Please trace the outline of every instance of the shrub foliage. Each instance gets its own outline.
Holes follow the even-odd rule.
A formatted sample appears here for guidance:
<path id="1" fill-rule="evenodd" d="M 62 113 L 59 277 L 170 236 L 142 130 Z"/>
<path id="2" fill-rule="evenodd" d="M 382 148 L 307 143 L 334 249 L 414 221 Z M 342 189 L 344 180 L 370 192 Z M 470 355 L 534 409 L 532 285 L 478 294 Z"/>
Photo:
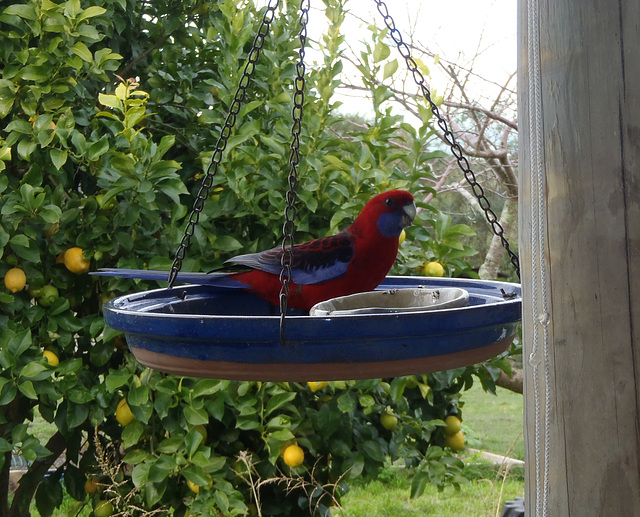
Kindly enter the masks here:
<path id="1" fill-rule="evenodd" d="M 3 7 L 0 13 L 1 60 L 0 97 L 0 276 L 15 266 L 25 270 L 28 285 L 21 291 L 0 290 L 0 466 L 0 515 L 25 515 L 33 499 L 41 515 L 49 515 L 61 504 L 65 491 L 77 502 L 73 511 L 108 500 L 117 512 L 220 515 L 308 515 L 310 511 L 326 514 L 355 476 L 374 475 L 383 465 L 400 458 L 418 469 L 413 494 L 419 494 L 426 483 L 462 483 L 460 463 L 444 448 L 443 418 L 459 411 L 458 394 L 477 374 L 489 389 L 501 362 L 417 377 L 331 383 L 314 391 L 307 384 L 244 382 L 172 377 L 145 368 L 132 358 L 121 335 L 105 326 L 99 310 L 105 299 L 154 286 L 133 280 L 100 278 L 70 270 L 63 262 L 65 250 L 78 246 L 91 267 L 169 268 L 202 177 L 210 161 L 262 14 L 249 2 L 107 0 L 99 6 L 78 0 L 28 0 Z M 429 190 L 422 184 L 438 151 L 428 150 L 429 112 L 418 129 L 383 108 L 390 91 L 385 83 L 398 66 L 384 42 L 385 32 L 372 31 L 364 75 L 374 101 L 374 120 L 355 124 L 339 113 L 332 95 L 340 82 L 343 9 L 342 0 L 325 0 L 328 27 L 319 44 L 323 58 L 308 69 L 297 221 L 298 240 L 329 234 L 346 225 L 373 194 L 392 188 L 410 188 L 418 197 Z M 291 138 L 291 102 L 297 44 L 296 2 L 288 2 L 273 22 L 183 267 L 193 271 L 210 269 L 238 251 L 250 252 L 274 246 L 281 237 Z M 463 243 L 469 227 L 451 225 L 427 205 L 418 203 L 422 210 L 404 245 L 396 273 L 416 273 L 425 261 L 441 260 L 450 275 L 470 273 L 464 259 L 474 252 Z M 10 455 L 19 454 L 31 464 L 8 505 Z M 306 453 L 302 466 L 290 469 L 281 458 L 283 448 L 296 442 Z M 30 424 L 37 417 L 51 424 L 45 438 Z M 397 425 L 382 425 L 380 417 L 387 412 L 397 417 Z M 125 399 L 134 419 L 123 419 L 121 400 Z M 59 359 L 57 366 L 42 356 L 47 349 Z"/>

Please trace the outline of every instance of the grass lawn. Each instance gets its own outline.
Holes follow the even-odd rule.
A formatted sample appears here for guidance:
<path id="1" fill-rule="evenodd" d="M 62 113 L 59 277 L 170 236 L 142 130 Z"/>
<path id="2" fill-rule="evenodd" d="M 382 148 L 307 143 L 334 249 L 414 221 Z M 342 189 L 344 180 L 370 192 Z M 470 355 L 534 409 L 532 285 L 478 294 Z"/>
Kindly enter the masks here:
<path id="1" fill-rule="evenodd" d="M 463 430 L 468 437 L 472 447 L 478 449 L 513 458 L 524 460 L 524 442 L 522 433 L 523 425 L 523 396 L 502 388 L 497 388 L 497 396 L 492 395 L 483 391 L 479 382 L 475 382 L 472 389 L 464 393 L 462 399 L 465 403 L 462 411 L 463 419 Z"/>
<path id="2" fill-rule="evenodd" d="M 334 512 L 335 517 L 421 517 L 429 516 L 440 517 L 490 517 L 499 516 L 504 502 L 524 494 L 524 483 L 521 475 L 511 476 L 504 483 L 492 475 L 490 479 L 476 479 L 466 485 L 462 485 L 458 492 L 450 486 L 440 493 L 434 486 L 429 486 L 423 495 L 414 499 L 409 499 L 411 475 L 399 471 L 390 479 L 378 479 L 365 484 L 355 486 L 342 499 L 343 510 Z"/>

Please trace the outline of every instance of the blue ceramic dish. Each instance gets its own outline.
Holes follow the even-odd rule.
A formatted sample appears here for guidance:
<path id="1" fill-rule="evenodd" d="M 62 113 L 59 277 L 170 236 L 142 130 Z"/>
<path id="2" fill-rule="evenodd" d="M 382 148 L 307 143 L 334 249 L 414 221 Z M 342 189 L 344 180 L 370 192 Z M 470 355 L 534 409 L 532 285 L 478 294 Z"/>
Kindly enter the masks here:
<path id="1" fill-rule="evenodd" d="M 285 326 L 286 343 L 280 343 L 280 318 L 277 308 L 242 290 L 221 289 L 205 285 L 190 285 L 149 291 L 123 296 L 107 302 L 103 307 L 105 321 L 110 326 L 125 333 L 129 347 L 142 364 L 177 375 L 243 380 L 280 381 L 337 380 L 389 377 L 438 371 L 477 363 L 502 353 L 515 337 L 521 316 L 521 290 L 518 284 L 464 279 L 412 277 L 388 277 L 378 289 L 459 287 L 469 292 L 469 306 L 425 312 L 343 315 L 324 317 L 314 317 L 293 311 L 287 315 Z"/>

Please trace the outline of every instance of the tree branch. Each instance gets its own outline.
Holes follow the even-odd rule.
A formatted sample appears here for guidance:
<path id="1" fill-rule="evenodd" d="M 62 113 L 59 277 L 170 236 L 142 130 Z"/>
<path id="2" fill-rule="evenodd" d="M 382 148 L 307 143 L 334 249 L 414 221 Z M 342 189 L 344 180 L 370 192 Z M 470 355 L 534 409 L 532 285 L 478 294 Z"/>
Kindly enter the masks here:
<path id="1" fill-rule="evenodd" d="M 52 454 L 44 458 L 34 461 L 29 468 L 28 472 L 21 478 L 13 500 L 9 514 L 9 517 L 20 517 L 28 514 L 28 508 L 38 485 L 51 466 L 56 460 L 66 449 L 66 440 L 59 430 L 48 441 L 46 447 Z"/>
<path id="2" fill-rule="evenodd" d="M 523 394 L 523 373 L 522 369 L 518 369 L 514 368 L 512 371 L 512 375 L 508 376 L 504 371 L 501 371 L 499 376 L 495 383 L 498 386 L 507 389 L 516 393 Z"/>

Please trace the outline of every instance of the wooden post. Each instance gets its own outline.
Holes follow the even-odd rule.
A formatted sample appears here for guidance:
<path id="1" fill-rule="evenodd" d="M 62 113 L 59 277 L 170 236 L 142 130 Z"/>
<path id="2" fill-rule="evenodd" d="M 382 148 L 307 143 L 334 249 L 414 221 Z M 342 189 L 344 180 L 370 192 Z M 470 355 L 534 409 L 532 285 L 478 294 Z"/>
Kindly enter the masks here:
<path id="1" fill-rule="evenodd" d="M 527 0 L 519 0 L 520 249 L 524 305 L 525 419 L 527 482 L 526 515 L 597 517 L 640 515 L 640 4 L 637 0 L 538 0 L 539 50 L 542 125 L 541 140 L 544 187 L 543 201 L 544 261 L 549 312 L 548 329 L 549 432 L 548 437 L 548 466 L 544 462 L 545 359 L 542 350 L 533 363 L 528 361 L 536 330 L 541 348 L 544 328 L 533 308 L 535 264 L 532 260 L 532 238 L 539 226 L 531 211 L 537 193 L 531 185 L 534 134 L 530 129 L 532 85 L 529 80 L 528 31 Z M 537 385 L 542 415 L 538 455 L 535 444 L 535 386 Z M 548 471 L 548 499 L 545 513 L 540 485 L 536 483 L 536 464 L 542 479 Z"/>

